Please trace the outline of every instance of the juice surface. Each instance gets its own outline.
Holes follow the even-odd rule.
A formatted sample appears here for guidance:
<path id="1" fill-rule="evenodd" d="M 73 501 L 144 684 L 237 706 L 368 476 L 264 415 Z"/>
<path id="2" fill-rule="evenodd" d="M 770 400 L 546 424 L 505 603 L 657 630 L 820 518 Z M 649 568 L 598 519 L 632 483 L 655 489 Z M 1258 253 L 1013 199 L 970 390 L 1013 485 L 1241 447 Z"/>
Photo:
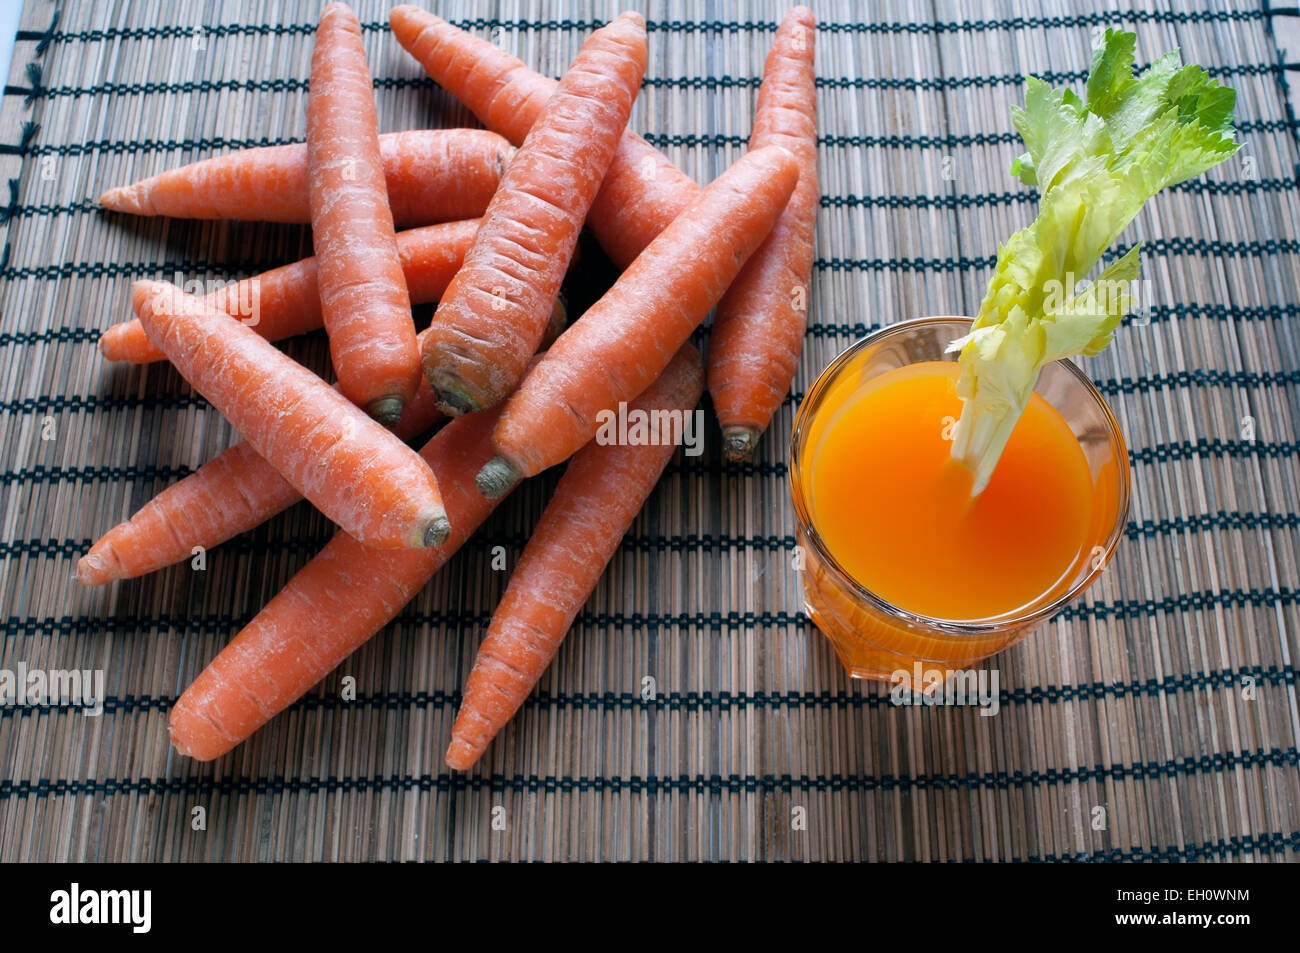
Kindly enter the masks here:
<path id="1" fill-rule="evenodd" d="M 1063 583 L 1063 578 L 1091 548 L 1092 482 L 1083 452 L 1067 424 L 1049 404 L 1036 394 L 1020 419 L 986 489 L 972 501 L 970 471 L 950 458 L 952 428 L 962 409 L 955 387 L 959 366 L 954 362 L 924 362 L 891 370 L 865 383 L 845 380 L 829 393 L 812 426 L 801 466 L 815 528 L 834 557 L 853 579 L 886 601 L 916 614 L 964 622 L 1004 614 L 1034 601 Z"/>

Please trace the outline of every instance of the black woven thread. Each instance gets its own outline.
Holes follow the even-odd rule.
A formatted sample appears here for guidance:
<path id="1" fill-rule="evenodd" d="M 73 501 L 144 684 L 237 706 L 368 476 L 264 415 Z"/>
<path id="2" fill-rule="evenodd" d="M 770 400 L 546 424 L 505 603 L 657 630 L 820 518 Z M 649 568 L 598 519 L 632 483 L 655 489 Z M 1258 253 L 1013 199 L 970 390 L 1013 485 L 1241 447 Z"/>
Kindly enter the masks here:
<path id="1" fill-rule="evenodd" d="M 36 57 L 44 56 L 59 29 L 59 18 L 62 10 L 56 8 L 49 20 L 49 26 L 44 31 L 28 30 L 18 30 L 14 36 L 15 40 L 36 40 Z"/>
<path id="2" fill-rule="evenodd" d="M 19 143 L 13 144 L 0 143 L 0 154 L 21 155 L 27 154 L 30 145 L 40 128 L 38 123 L 28 120 L 21 123 L 21 131 Z"/>
<path id="3" fill-rule="evenodd" d="M 1096 378 L 1096 383 L 1105 395 L 1143 393 L 1154 390 L 1196 387 L 1242 387 L 1253 389 L 1296 386 L 1297 372 L 1224 371 L 1207 369 L 1169 373 L 1116 378 Z M 1275 321 L 1300 317 L 1300 305 L 1270 305 L 1248 306 L 1188 302 L 1184 304 L 1152 306 L 1143 310 L 1141 319 L 1152 325 L 1173 321 L 1208 320 L 1224 322 Z M 59 406 L 58 400 L 70 401 L 66 408 L 92 412 L 102 409 L 129 409 L 158 406 L 185 406 L 189 404 L 169 403 L 169 397 L 142 397 L 100 398 L 96 394 L 17 399 L 1 404 L 0 409 L 16 412 L 29 412 Z M 0 347 L 11 345 L 22 346 L 55 343 L 96 344 L 102 335 L 98 328 L 64 327 L 28 332 L 0 332 Z M 881 328 L 881 323 L 858 323 L 850 324 L 814 324 L 805 332 L 809 338 L 858 338 Z M 1124 324 L 1133 325 L 1136 319 L 1130 315 Z M 797 392 L 787 402 L 801 398 Z M 198 406 L 199 398 L 192 398 Z"/>
<path id="4" fill-rule="evenodd" d="M 33 62 L 28 65 L 29 87 L 6 87 L 6 93 L 22 94 L 29 103 L 38 98 L 74 98 L 110 96 L 240 92 L 276 93 L 308 91 L 308 80 L 299 78 L 189 80 L 177 82 L 100 83 L 88 86 L 42 86 L 39 66 Z M 870 89 L 916 92 L 1020 85 L 1025 81 L 1022 74 L 943 77 L 816 77 L 818 88 L 851 90 Z M 645 77 L 642 88 L 709 91 L 734 88 L 758 88 L 762 77 L 723 76 Z M 1271 74 L 1286 71 L 1287 63 L 1254 63 L 1214 67 L 1208 70 L 1211 74 L 1227 77 Z M 430 89 L 436 86 L 429 77 L 376 77 L 372 79 L 373 88 L 380 90 Z M 1086 70 L 1035 73 L 1050 83 L 1077 82 L 1086 78 Z"/>
<path id="5" fill-rule="evenodd" d="M 952 210 L 1036 203 L 1039 197 L 1036 189 L 1023 189 L 1015 191 L 995 193 L 973 193 L 949 195 L 884 195 L 862 196 L 853 194 L 820 196 L 821 208 L 935 208 Z M 1271 179 L 1220 181 L 1199 179 L 1170 187 L 1168 191 L 1200 194 L 1237 196 L 1260 193 L 1290 192 L 1300 189 L 1300 183 L 1293 179 Z"/>
<path id="6" fill-rule="evenodd" d="M 1100 378 L 1095 382 L 1106 393 L 1142 392 L 1153 389 L 1192 386 L 1232 386 L 1259 387 L 1290 386 L 1295 383 L 1295 372 L 1223 371 L 1199 369 L 1169 374 L 1114 379 Z M 1233 322 L 1275 321 L 1300 317 L 1300 304 L 1284 305 L 1237 305 L 1214 303 L 1187 302 L 1175 305 L 1156 305 L 1143 309 L 1141 319 L 1150 324 L 1166 323 L 1171 321 L 1206 320 Z M 65 327 L 29 332 L 0 332 L 0 346 L 52 343 L 97 343 L 101 335 L 100 328 Z M 807 329 L 809 337 L 861 337 L 882 327 L 880 323 L 858 323 L 854 324 L 815 324 Z M 135 407 L 134 398 L 122 398 L 122 407 Z M 89 409 L 94 409 L 91 396 L 81 398 Z M 148 405 L 153 398 L 139 398 L 139 405 Z M 1124 322 L 1130 326 L 1138 319 L 1130 315 Z M 12 403 L 3 405 L 15 410 L 19 405 Z"/>
<path id="7" fill-rule="evenodd" d="M 43 395 L 0 402 L 0 412 L 15 413 L 110 412 L 120 410 L 168 410 L 206 408 L 210 406 L 203 397 L 193 394 L 164 394 L 147 397 L 86 395 Z"/>
<path id="8" fill-rule="evenodd" d="M 1115 781 L 1155 781 L 1240 770 L 1293 767 L 1300 763 L 1297 748 L 1273 748 L 1165 760 L 1023 771 L 911 776 L 830 774 L 825 776 L 688 774 L 673 776 L 608 776 L 470 775 L 458 772 L 416 775 L 348 776 L 183 777 L 78 779 L 0 780 L 0 799 L 37 797 L 193 794 L 219 795 L 336 794 L 461 790 L 541 794 L 564 793 L 692 794 L 707 795 L 810 792 L 835 793 L 910 790 L 956 791 L 967 790 L 1005 791 Z"/>
<path id="9" fill-rule="evenodd" d="M 1051 854 L 1024 859 L 1030 863 L 1076 862 L 1094 862 L 1116 863 L 1121 862 L 1148 862 L 1161 863 L 1190 862 L 1230 858 L 1253 854 L 1276 855 L 1300 849 L 1300 832 L 1270 832 L 1265 834 L 1237 836 L 1175 847 L 1155 847 L 1115 848 L 1075 854 Z"/>
<path id="10" fill-rule="evenodd" d="M 205 614 L 201 615 L 97 618 L 82 616 L 10 616 L 4 620 L 0 634 L 11 638 L 82 634 L 109 634 L 234 632 L 251 622 L 252 614 Z M 1297 591 L 1289 588 L 1254 587 L 1243 589 L 1188 592 L 1156 599 L 1137 599 L 1108 602 L 1098 600 L 1070 605 L 1057 616 L 1060 620 L 1145 618 L 1157 613 L 1180 614 L 1217 609 L 1286 607 L 1297 603 Z M 801 612 L 745 612 L 617 613 L 583 611 L 575 618 L 575 626 L 651 629 L 672 631 L 703 630 L 718 632 L 756 628 L 801 628 L 811 624 Z M 445 610 L 434 612 L 419 612 L 406 608 L 389 623 L 398 628 L 484 628 L 491 619 L 490 611 Z"/>
<path id="11" fill-rule="evenodd" d="M 97 343 L 101 334 L 100 329 L 90 328 L 65 328 L 49 328 L 38 331 L 26 332 L 0 332 L 0 346 L 14 345 L 23 346 L 51 343 Z"/>
<path id="12" fill-rule="evenodd" d="M 8 182 L 9 201 L 0 214 L 0 224 L 9 224 L 19 212 L 19 181 L 21 177 L 24 153 L 37 134 L 40 126 L 33 120 L 26 120 L 21 123 L 20 138 L 16 148 L 3 150 L 8 154 L 17 154 L 19 158 L 19 175 Z M 40 37 L 32 60 L 27 63 L 25 70 L 29 86 L 26 92 L 5 86 L 4 90 L 5 96 L 20 91 L 24 97 L 24 108 L 32 109 L 41 91 L 41 69 L 36 60 L 43 56 L 57 27 L 60 12 L 57 8 L 53 13 L 47 33 Z M 3 248 L 0 252 L 0 275 L 8 270 L 12 252 L 12 244 L 8 237 L 11 229 L 7 229 Z"/>
<path id="13" fill-rule="evenodd" d="M 56 8 L 52 14 L 49 26 L 38 42 L 36 49 L 36 56 L 41 58 L 52 43 L 56 33 L 61 14 L 61 9 Z"/>
<path id="14" fill-rule="evenodd" d="M 283 262 L 221 262 L 208 259 L 183 259 L 163 262 L 66 262 L 44 265 L 0 268 L 0 279 L 17 279 L 64 280 L 70 278 L 133 278 L 156 274 L 172 275 L 178 272 L 187 274 L 218 273 L 243 276 L 276 267 Z M 1274 238 L 1241 242 L 1175 236 L 1142 241 L 1142 249 L 1144 256 L 1255 257 L 1300 253 L 1300 240 Z M 818 258 L 813 265 L 819 271 L 855 271 L 948 272 L 990 268 L 996 264 L 996 255 L 975 257 L 941 258 Z M 1108 253 L 1106 260 L 1119 257 L 1126 249 L 1118 248 Z"/>
<path id="15" fill-rule="evenodd" d="M 1039 199 L 1036 190 L 1024 189 L 1012 192 L 976 193 L 949 195 L 822 195 L 819 200 L 821 208 L 883 208 L 892 210 L 911 208 L 956 210 L 1036 203 Z M 1176 185 L 1169 190 L 1197 194 L 1234 195 L 1296 191 L 1300 185 L 1295 179 L 1262 179 L 1258 180 L 1223 181 L 1199 180 Z M 92 200 L 57 205 L 45 204 L 19 206 L 15 195 L 7 212 L 8 216 L 80 214 L 101 212 L 100 206 Z M 32 150 L 29 154 L 38 155 L 46 151 L 44 147 Z"/>
<path id="16" fill-rule="evenodd" d="M 217 136 L 173 139 L 109 139 L 72 143 L 43 144 L 31 147 L 30 154 L 37 155 L 76 156 L 102 153 L 117 155 L 142 153 L 149 154 L 178 151 L 199 152 L 302 144 L 303 140 L 289 137 L 267 136 L 234 138 Z M 818 138 L 819 147 L 842 148 L 876 147 L 902 149 L 954 148 L 991 146 L 1020 143 L 1016 132 L 929 135 L 823 135 Z M 719 134 L 673 134 L 649 132 L 641 136 L 657 147 L 675 146 L 742 147 L 748 144 L 748 136 Z M 1242 135 L 1262 133 L 1289 133 L 1300 124 L 1287 120 L 1255 120 L 1238 123 L 1237 129 Z M 19 146 L 0 144 L 0 151 L 18 151 Z M 28 133 L 24 128 L 24 146 L 36 132 Z"/>
<path id="17" fill-rule="evenodd" d="M 1144 308 L 1140 316 L 1130 315 L 1125 318 L 1124 326 L 1133 326 L 1139 319 L 1153 325 L 1175 321 L 1204 320 L 1243 322 L 1287 320 L 1300 316 L 1300 305 L 1277 305 L 1243 306 L 1190 302 L 1177 305 L 1158 305 Z M 880 323 L 851 323 L 821 324 L 810 325 L 806 333 L 809 338 L 860 338 L 884 326 Z"/>
<path id="18" fill-rule="evenodd" d="M 917 135 L 909 134 L 875 135 L 830 134 L 818 136 L 818 148 L 957 149 L 1009 145 L 1019 145 L 1021 141 L 1017 132 L 1009 131 L 993 133 L 973 133 L 934 135 Z M 640 135 L 657 148 L 672 147 L 744 147 L 748 145 L 748 136 L 736 134 L 696 133 L 678 134 L 647 132 Z M 1290 134 L 1300 127 L 1300 122 L 1287 119 L 1240 120 L 1236 125 L 1237 132 L 1243 135 L 1262 134 Z"/>
<path id="19" fill-rule="evenodd" d="M 1300 454 L 1300 445 L 1292 441 L 1227 441 L 1216 438 L 1199 438 L 1129 450 L 1131 465 L 1149 465 L 1191 459 L 1211 459 L 1288 458 Z M 37 465 L 0 471 L 0 485 L 68 482 L 91 483 L 114 482 L 153 482 L 161 479 L 175 480 L 193 473 L 193 468 L 181 466 L 97 466 L 75 467 Z M 783 480 L 787 475 L 786 463 L 725 462 L 713 460 L 670 463 L 664 472 L 752 477 L 773 477 Z"/>
<path id="20" fill-rule="evenodd" d="M 1291 100 L 1290 91 L 1285 68 L 1274 73 L 1281 103 L 1292 132 L 1293 143 L 1300 155 L 1300 133 L 1297 129 L 1296 118 Z M 1265 32 L 1274 45 L 1277 66 L 1285 66 L 1281 48 L 1278 45 L 1271 17 L 1268 16 L 1269 0 L 1261 0 L 1265 21 Z M 1296 178 L 1300 181 L 1300 162 L 1293 169 Z"/>
<path id="21" fill-rule="evenodd" d="M 16 177 L 8 180 L 9 201 L 3 209 L 0 209 L 0 224 L 7 222 L 14 217 L 15 211 L 18 207 L 19 185 L 19 181 Z"/>
<path id="22" fill-rule="evenodd" d="M 1012 192 L 959 194 L 955 195 L 880 195 L 876 196 L 840 195 L 822 195 L 819 200 L 821 208 L 881 208 L 893 210 L 910 208 L 955 210 L 1036 203 L 1038 197 L 1037 190 L 1025 189 Z M 1262 179 L 1257 180 L 1223 181 L 1197 180 L 1174 186 L 1169 190 L 1198 194 L 1241 196 L 1252 194 L 1296 191 L 1300 186 L 1296 179 Z M 11 218 L 33 215 L 50 216 L 69 214 L 116 214 L 103 209 L 92 200 L 60 204 L 17 205 L 16 198 L 7 213 Z M 39 147 L 28 154 L 41 154 Z"/>
<path id="23" fill-rule="evenodd" d="M 33 482 L 38 483 L 71 480 L 79 482 L 99 482 L 124 480 L 133 481 L 177 480 L 193 472 L 192 468 L 179 466 L 108 466 L 66 467 L 37 465 L 30 468 L 20 468 L 16 470 L 0 471 L 0 485 L 8 486 L 17 483 Z"/>
<path id="24" fill-rule="evenodd" d="M 1124 529 L 1129 539 L 1150 539 L 1193 532 L 1272 531 L 1300 529 L 1300 515 L 1227 511 L 1222 508 L 1216 512 L 1156 520 L 1130 521 Z M 618 551 L 651 554 L 673 553 L 680 554 L 703 550 L 720 552 L 755 551 L 771 553 L 793 551 L 797 541 L 794 535 L 777 535 L 733 537 L 689 533 L 680 535 L 624 536 Z M 241 535 L 219 545 L 222 555 L 268 554 L 315 554 L 328 542 L 332 534 L 295 535 L 287 539 L 252 539 Z M 0 541 L 0 558 L 77 558 L 87 552 L 94 541 L 90 538 L 70 539 L 47 538 Z M 500 546 L 514 552 L 520 551 L 527 540 L 522 536 L 497 534 L 488 539 L 476 536 L 462 546 L 462 550 L 479 552 Z"/>
<path id="25" fill-rule="evenodd" d="M 1039 198 L 1035 189 L 1022 189 L 1017 191 L 947 195 L 897 195 L 859 196 L 854 194 L 821 196 L 819 200 L 821 208 L 883 208 L 892 210 L 910 208 L 954 210 L 1035 203 Z M 1228 181 L 1215 181 L 1201 179 L 1175 185 L 1169 190 L 1197 194 L 1240 196 L 1259 193 L 1291 192 L 1300 189 L 1300 183 L 1293 179 L 1271 179 Z M 18 205 L 15 196 L 8 214 L 12 217 L 32 215 L 50 216 L 66 214 L 118 214 L 103 210 L 92 200 L 61 204 Z M 48 154 L 59 147 L 40 146 L 28 151 L 30 155 Z M 135 145 L 148 146 L 148 142 Z"/>
<path id="26" fill-rule="evenodd" d="M 53 13 L 48 28 L 44 31 L 18 30 L 15 35 L 16 41 L 37 41 L 35 52 L 36 57 L 42 57 L 55 37 L 62 10 L 56 8 Z"/>
<path id="27" fill-rule="evenodd" d="M 1260 258 L 1271 255 L 1300 253 L 1300 240 L 1273 238 L 1240 242 L 1175 236 L 1150 239 L 1141 242 L 1144 256 L 1193 255 L 1203 257 L 1249 257 Z M 814 263 L 815 269 L 827 271 L 948 272 L 992 268 L 996 263 L 996 255 L 974 257 L 922 258 L 818 258 Z M 1120 257 L 1127 249 L 1115 248 L 1102 257 L 1104 261 Z"/>
<path id="28" fill-rule="evenodd" d="M 1293 441 L 1227 441 L 1216 438 L 1199 438 L 1132 449 L 1128 452 L 1131 465 L 1147 465 L 1191 459 L 1213 459 L 1288 458 L 1300 454 L 1300 444 Z M 37 465 L 0 471 L 0 485 L 67 482 L 153 482 L 161 479 L 175 480 L 193 473 L 193 468 L 181 466 L 97 466 L 75 467 Z M 664 472 L 751 477 L 772 477 L 783 479 L 788 475 L 786 463 L 756 462 L 734 463 L 712 460 L 670 463 Z"/>
<path id="29" fill-rule="evenodd" d="M 1110 396 L 1168 390 L 1194 389 L 1215 387 L 1257 390 L 1300 386 L 1300 371 L 1278 372 L 1222 371 L 1199 369 L 1172 373 L 1097 379 L 1093 382 L 1103 394 Z M 205 408 L 210 405 L 201 397 L 193 394 L 170 394 L 143 396 L 59 395 L 18 398 L 0 402 L 0 413 L 104 413 Z M 9 335 L 0 333 L 0 346 L 10 343 L 28 344 L 62 342 L 95 343 L 100 333 L 93 329 L 58 329 Z M 798 406 L 805 394 L 796 391 L 783 398 L 782 406 Z M 833 326 L 837 330 L 852 331 L 841 326 Z"/>
<path id="30" fill-rule="evenodd" d="M 863 22 L 818 22 L 820 33 L 927 34 L 1073 28 L 1142 23 L 1179 24 L 1248 22 L 1268 18 L 1261 10 L 1211 10 L 1207 11 L 1123 10 L 1060 16 L 1037 16 L 959 21 L 918 22 L 875 21 Z M 179 26 L 142 27 L 53 32 L 50 38 L 70 42 L 99 42 L 111 40 L 191 39 L 195 34 L 194 28 Z M 605 21 L 572 19 L 528 20 L 505 20 L 494 18 L 470 18 L 450 22 L 464 30 L 490 30 L 499 28 L 522 32 L 549 31 L 589 31 L 604 25 Z M 696 21 L 651 21 L 646 24 L 648 32 L 681 33 L 775 33 L 776 21 Z M 233 36 L 309 36 L 317 29 L 314 23 L 283 24 L 215 24 L 203 26 L 203 36 L 218 38 Z M 360 25 L 364 32 L 388 31 L 387 21 L 367 21 Z"/>
<path id="31" fill-rule="evenodd" d="M 81 202 L 57 204 L 15 205 L 12 209 L 8 210 L 9 216 L 14 218 L 33 216 L 51 217 L 69 214 L 88 214 L 98 212 L 100 207 L 93 201 L 87 200 Z"/>
<path id="32" fill-rule="evenodd" d="M 1020 86 L 1026 80 L 1023 73 L 1010 74 L 927 77 L 815 77 L 816 88 L 842 90 L 880 89 L 893 91 L 932 92 L 976 88 L 994 88 L 1004 86 Z M 759 76 L 732 76 L 724 74 L 718 76 L 660 77 L 645 77 L 642 88 L 701 90 L 711 91 L 727 89 L 758 89 L 763 78 Z M 1211 76 L 1224 77 L 1266 75 L 1285 70 L 1291 65 L 1279 62 L 1225 65 L 1208 67 L 1207 71 Z M 1038 78 L 1052 84 L 1071 84 L 1087 80 L 1087 70 L 1049 71 L 1032 73 Z"/>
<path id="33" fill-rule="evenodd" d="M 29 108 L 34 104 L 37 99 L 46 95 L 47 91 L 41 84 L 42 74 L 40 66 L 34 60 L 27 63 L 24 71 L 28 82 L 27 86 L 19 86 L 5 85 L 4 90 L 4 95 L 18 95 L 23 97 L 24 105 Z"/>

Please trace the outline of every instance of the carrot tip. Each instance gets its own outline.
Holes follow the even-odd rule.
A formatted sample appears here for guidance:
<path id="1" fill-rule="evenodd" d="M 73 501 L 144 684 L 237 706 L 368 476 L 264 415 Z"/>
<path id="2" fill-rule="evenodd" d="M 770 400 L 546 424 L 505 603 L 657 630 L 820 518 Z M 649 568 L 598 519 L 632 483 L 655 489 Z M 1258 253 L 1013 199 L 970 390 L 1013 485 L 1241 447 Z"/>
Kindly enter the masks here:
<path id="1" fill-rule="evenodd" d="M 445 515 L 436 518 L 428 524 L 423 535 L 423 547 L 429 547 L 440 546 L 448 538 L 451 526 Z"/>
<path id="2" fill-rule="evenodd" d="M 366 408 L 367 413 L 378 422 L 388 428 L 394 427 L 401 418 L 404 408 L 404 401 L 399 397 L 387 397 L 374 400 Z"/>
<path id="3" fill-rule="evenodd" d="M 130 186 L 120 186 L 108 189 L 99 197 L 99 203 L 102 208 L 115 212 L 138 215 L 145 213 L 140 201 L 138 191 Z"/>
<path id="4" fill-rule="evenodd" d="M 484 465 L 476 476 L 476 486 L 481 494 L 488 499 L 497 499 L 504 495 L 523 477 L 509 462 L 499 456 L 495 456 Z"/>
<path id="5" fill-rule="evenodd" d="M 723 429 L 723 453 L 726 459 L 733 462 L 737 462 L 746 458 L 754 448 L 760 435 L 759 431 L 751 427 L 728 427 Z"/>
<path id="6" fill-rule="evenodd" d="M 460 739 L 453 737 L 444 757 L 446 763 L 453 769 L 464 771 L 472 767 L 478 757 L 478 753 L 474 751 L 471 745 Z"/>
<path id="7" fill-rule="evenodd" d="M 112 578 L 103 565 L 99 558 L 88 554 L 79 559 L 76 570 L 76 578 L 82 585 L 93 586 L 102 585 Z"/>

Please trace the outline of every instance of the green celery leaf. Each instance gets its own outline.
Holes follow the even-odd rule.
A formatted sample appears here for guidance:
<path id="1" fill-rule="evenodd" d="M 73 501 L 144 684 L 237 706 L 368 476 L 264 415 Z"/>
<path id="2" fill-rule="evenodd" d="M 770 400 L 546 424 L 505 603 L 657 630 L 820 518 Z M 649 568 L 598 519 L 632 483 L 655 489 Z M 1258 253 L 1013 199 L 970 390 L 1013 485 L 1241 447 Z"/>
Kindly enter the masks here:
<path id="1" fill-rule="evenodd" d="M 949 347 L 960 351 L 962 414 L 955 431 L 952 453 L 974 471 L 973 494 L 983 490 L 1035 386 L 1041 368 L 1052 361 L 1094 354 L 1106 346 L 1132 301 L 1126 287 L 1139 276 L 1139 252 L 1136 246 L 1099 275 L 1095 283 L 1076 295 L 1076 289 L 1151 197 L 1166 187 L 1204 172 L 1237 151 L 1231 115 L 1236 92 L 1215 82 L 1200 66 L 1182 66 L 1176 50 L 1159 58 L 1138 77 L 1132 73 L 1136 43 L 1134 34 L 1109 29 L 1092 59 L 1085 101 L 1069 90 L 1059 92 L 1038 78 L 1027 78 L 1025 106 L 1012 109 L 1013 122 L 1027 149 L 1012 165 L 1012 174 L 1041 191 L 1040 209 L 1034 222 L 1012 236 L 999 250 L 996 267 L 971 333 Z"/>

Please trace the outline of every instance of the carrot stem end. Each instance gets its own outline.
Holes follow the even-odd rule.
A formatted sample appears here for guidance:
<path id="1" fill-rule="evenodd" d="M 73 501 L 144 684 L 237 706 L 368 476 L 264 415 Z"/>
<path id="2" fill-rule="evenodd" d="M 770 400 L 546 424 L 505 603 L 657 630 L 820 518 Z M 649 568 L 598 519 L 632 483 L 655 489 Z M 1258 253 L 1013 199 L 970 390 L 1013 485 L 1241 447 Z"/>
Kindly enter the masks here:
<path id="1" fill-rule="evenodd" d="M 393 396 L 375 399 L 365 408 L 368 415 L 387 428 L 391 429 L 400 419 L 404 410 L 405 403 L 400 397 Z"/>
<path id="2" fill-rule="evenodd" d="M 733 462 L 739 462 L 749 456 L 757 442 L 760 433 L 754 428 L 750 427 L 728 427 L 723 429 L 723 453 L 726 459 Z"/>
<path id="3" fill-rule="evenodd" d="M 522 478 L 522 474 L 501 456 L 495 456 L 481 468 L 476 478 L 476 486 L 481 494 L 488 499 L 497 499 L 504 495 Z"/>
<path id="4" fill-rule="evenodd" d="M 445 380 L 440 380 L 434 387 L 437 408 L 448 416 L 457 417 L 483 409 L 478 404 L 464 389 L 451 385 Z"/>
<path id="5" fill-rule="evenodd" d="M 438 546 L 445 542 L 450 532 L 450 522 L 444 514 L 430 521 L 427 525 L 422 538 L 422 544 L 425 548 Z"/>

